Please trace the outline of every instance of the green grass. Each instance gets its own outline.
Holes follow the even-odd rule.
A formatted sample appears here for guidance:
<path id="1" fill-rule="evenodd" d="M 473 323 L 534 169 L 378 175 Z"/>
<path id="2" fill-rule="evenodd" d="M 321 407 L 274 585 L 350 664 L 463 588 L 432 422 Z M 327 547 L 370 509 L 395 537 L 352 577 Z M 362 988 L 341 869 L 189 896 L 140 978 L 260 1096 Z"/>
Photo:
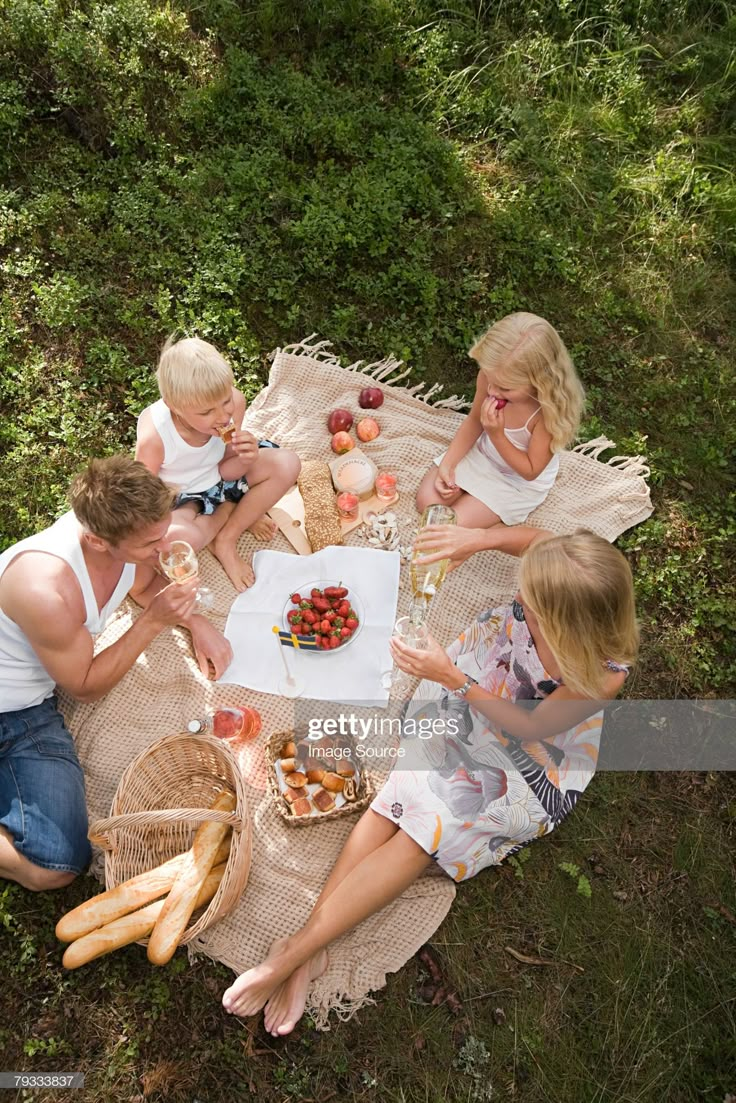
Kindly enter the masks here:
<path id="1" fill-rule="evenodd" d="M 0 15 L 0 547 L 41 527 L 61 511 L 69 477 L 83 457 L 131 447 L 136 414 L 156 394 L 151 368 L 169 331 L 197 332 L 228 353 L 249 396 L 263 386 L 269 349 L 317 330 L 347 359 L 399 355 L 414 377 L 468 393 L 474 374 L 465 351 L 476 333 L 511 309 L 531 309 L 551 319 L 569 344 L 589 394 L 585 436 L 606 432 L 623 452 L 644 452 L 652 468 L 654 517 L 621 540 L 634 569 L 645 647 L 627 692 L 634 696 L 727 696 L 734 693 L 734 409 L 736 192 L 736 19 L 727 4 L 654 0 L 498 0 L 301 0 L 206 0 L 191 6 L 142 0 L 5 0 Z M 308 1028 L 286 1044 L 254 1039 L 216 1010 L 226 972 L 206 963 L 189 970 L 182 955 L 164 972 L 151 974 L 136 947 L 68 978 L 61 974 L 52 925 L 60 912 L 89 891 L 88 883 L 40 900 L 10 886 L 0 898 L 0 935 L 7 978 L 0 1032 L 5 1067 L 84 1068 L 91 1099 L 215 1100 L 256 1094 L 269 1099 L 473 1100 L 485 1098 L 563 1103 L 663 1100 L 720 1102 L 734 1091 L 733 836 L 736 800 L 730 778 L 600 777 L 573 818 L 518 866 L 491 872 L 464 887 L 435 941 L 465 1004 L 467 1023 L 421 1003 L 417 963 L 409 965 L 359 1018 L 323 1037 Z M 525 967 L 505 954 L 504 945 L 583 966 Z M 560 863 L 576 863 L 593 890 L 588 901 Z"/>

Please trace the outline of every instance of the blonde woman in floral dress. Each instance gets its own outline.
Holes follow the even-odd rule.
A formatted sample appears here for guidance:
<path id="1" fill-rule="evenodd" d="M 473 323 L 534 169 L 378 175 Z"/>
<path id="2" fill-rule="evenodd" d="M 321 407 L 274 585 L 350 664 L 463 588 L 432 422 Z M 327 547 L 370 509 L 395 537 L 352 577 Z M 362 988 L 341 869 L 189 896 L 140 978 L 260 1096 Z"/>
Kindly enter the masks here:
<path id="1" fill-rule="evenodd" d="M 401 670 L 423 679 L 406 715 L 434 720 L 432 739 L 405 739 L 406 754 L 349 837 L 304 928 L 274 943 L 265 962 L 241 975 L 222 997 L 226 1011 L 249 1017 L 265 1006 L 265 1028 L 275 1035 L 290 1033 L 303 1012 L 308 984 L 326 968 L 328 944 L 398 897 L 434 861 L 458 883 L 496 863 L 533 839 L 550 832 L 570 812 L 594 773 L 602 722 L 601 704 L 616 697 L 637 654 L 638 638 L 631 573 L 623 554 L 589 531 L 558 537 L 529 527 L 497 528 L 498 549 L 522 556 L 517 597 L 510 607 L 486 611 L 445 651 L 433 640 L 425 652 L 392 640 L 393 657 Z"/>

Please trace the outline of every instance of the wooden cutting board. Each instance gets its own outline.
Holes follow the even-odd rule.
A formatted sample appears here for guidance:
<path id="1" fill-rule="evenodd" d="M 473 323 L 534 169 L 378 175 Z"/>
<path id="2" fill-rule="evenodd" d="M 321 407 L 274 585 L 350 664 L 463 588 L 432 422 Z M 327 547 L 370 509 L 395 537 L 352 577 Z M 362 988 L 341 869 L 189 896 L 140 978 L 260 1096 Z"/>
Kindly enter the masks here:
<path id="1" fill-rule="evenodd" d="M 304 503 L 296 484 L 267 512 L 299 555 L 312 555 L 312 550 L 306 535 Z M 381 513 L 392 507 L 399 499 L 398 493 L 391 501 L 380 500 L 375 494 L 359 503 L 358 517 L 354 521 L 340 520 L 343 536 L 359 527 L 364 521 L 365 515 L 369 512 Z"/>

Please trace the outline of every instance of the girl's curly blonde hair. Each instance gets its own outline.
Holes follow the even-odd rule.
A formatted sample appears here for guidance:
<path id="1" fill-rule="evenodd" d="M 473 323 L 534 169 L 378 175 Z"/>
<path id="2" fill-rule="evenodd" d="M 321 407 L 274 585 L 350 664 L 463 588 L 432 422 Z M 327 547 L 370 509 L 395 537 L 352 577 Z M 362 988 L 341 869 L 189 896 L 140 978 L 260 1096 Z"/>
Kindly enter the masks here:
<path id="1" fill-rule="evenodd" d="M 576 437 L 585 401 L 583 387 L 564 343 L 552 325 L 537 315 L 524 312 L 518 312 L 506 316 L 490 328 L 469 350 L 469 355 L 477 361 L 482 372 L 492 373 L 510 387 L 531 388 L 542 409 L 544 424 L 551 436 L 551 450 L 558 453 Z"/>
<path id="2" fill-rule="evenodd" d="M 579 529 L 575 533 L 535 541 L 524 555 L 520 563 L 519 587 L 522 600 L 536 616 L 543 636 L 559 665 L 564 684 L 586 697 L 594 699 L 604 695 L 607 660 L 630 667 L 637 658 L 639 638 L 631 570 L 623 554 L 603 538 L 585 529 Z"/>

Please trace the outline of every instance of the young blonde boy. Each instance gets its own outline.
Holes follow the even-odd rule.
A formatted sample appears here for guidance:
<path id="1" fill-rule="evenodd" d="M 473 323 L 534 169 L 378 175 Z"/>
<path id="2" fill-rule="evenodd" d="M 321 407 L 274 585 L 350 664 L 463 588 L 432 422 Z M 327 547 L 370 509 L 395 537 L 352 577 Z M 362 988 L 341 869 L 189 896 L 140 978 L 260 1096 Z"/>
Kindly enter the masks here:
<path id="1" fill-rule="evenodd" d="M 168 538 L 186 540 L 197 551 L 209 544 L 238 592 L 255 582 L 251 564 L 239 557 L 237 541 L 246 528 L 259 539 L 270 540 L 276 528 L 264 514 L 296 482 L 301 462 L 296 454 L 264 440 L 259 442 L 253 434 L 241 428 L 246 406 L 244 395 L 235 388 L 231 367 L 212 345 L 198 338 L 188 338 L 175 342 L 167 341 L 159 360 L 157 377 L 161 398 L 140 414 L 137 430 L 136 458 L 166 483 L 179 489 Z"/>

